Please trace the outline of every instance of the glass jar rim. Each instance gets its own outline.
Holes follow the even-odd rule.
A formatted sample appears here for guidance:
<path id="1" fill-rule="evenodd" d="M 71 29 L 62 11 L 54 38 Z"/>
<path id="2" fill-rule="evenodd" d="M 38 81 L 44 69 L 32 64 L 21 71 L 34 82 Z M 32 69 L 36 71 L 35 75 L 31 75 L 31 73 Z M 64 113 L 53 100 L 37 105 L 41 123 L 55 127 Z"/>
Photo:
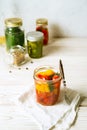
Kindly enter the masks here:
<path id="1" fill-rule="evenodd" d="M 41 79 L 36 76 L 36 73 L 40 73 L 37 71 L 45 69 L 50 69 L 58 71 L 57 70 L 55 67 L 56 66 L 43 65 L 45 66 L 40 66 L 35 69 L 34 71 L 33 78 L 38 81 L 38 80 L 42 82 L 47 82 L 51 83 L 52 82 L 52 78 L 51 80 L 46 80 L 48 79 L 45 80 Z M 60 73 L 59 72 L 59 77 L 53 81 L 55 83 L 62 79 L 62 77 Z"/>
<path id="2" fill-rule="evenodd" d="M 12 47 L 11 48 L 9 51 L 9 53 L 13 53 L 14 51 L 19 50 L 22 52 L 25 52 L 25 48 L 19 45 L 16 45 Z"/>

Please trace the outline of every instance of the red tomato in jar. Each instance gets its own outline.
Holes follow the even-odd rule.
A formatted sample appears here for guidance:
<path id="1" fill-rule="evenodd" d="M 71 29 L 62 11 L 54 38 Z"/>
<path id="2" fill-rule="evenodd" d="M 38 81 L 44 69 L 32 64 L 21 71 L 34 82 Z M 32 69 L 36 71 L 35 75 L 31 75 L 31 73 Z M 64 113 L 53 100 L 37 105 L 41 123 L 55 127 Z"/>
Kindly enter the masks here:
<path id="1" fill-rule="evenodd" d="M 48 36 L 48 30 L 46 29 L 42 29 L 43 34 L 46 36 Z"/>
<path id="2" fill-rule="evenodd" d="M 59 76 L 55 74 L 52 78 L 52 80 L 58 79 L 59 77 Z"/>
<path id="3" fill-rule="evenodd" d="M 42 33 L 42 27 L 40 26 L 39 25 L 36 29 L 36 31 L 41 31 Z"/>
<path id="4" fill-rule="evenodd" d="M 50 76 L 38 74 L 37 77 L 44 80 L 50 80 Z"/>
<path id="5" fill-rule="evenodd" d="M 52 79 L 54 82 L 55 89 L 56 88 L 60 87 L 60 81 L 62 80 L 59 80 L 55 82 L 55 80 L 59 78 L 59 77 L 60 76 L 55 74 L 52 78 Z"/>
<path id="6" fill-rule="evenodd" d="M 42 29 L 42 31 L 44 35 L 44 45 L 47 45 L 48 41 L 48 30 L 46 29 Z"/>

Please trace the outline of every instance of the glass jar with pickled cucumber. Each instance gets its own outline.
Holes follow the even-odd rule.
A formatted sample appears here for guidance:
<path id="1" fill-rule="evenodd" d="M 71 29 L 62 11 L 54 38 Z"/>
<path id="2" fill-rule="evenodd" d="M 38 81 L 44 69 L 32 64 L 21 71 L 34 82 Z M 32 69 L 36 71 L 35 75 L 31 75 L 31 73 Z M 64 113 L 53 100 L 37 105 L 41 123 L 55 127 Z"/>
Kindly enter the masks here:
<path id="1" fill-rule="evenodd" d="M 26 37 L 27 39 L 27 49 L 28 53 L 31 58 L 38 58 L 42 57 L 42 52 L 43 54 L 42 50 L 43 52 L 43 33 L 41 32 L 35 31 L 31 31 L 33 32 L 28 32 Z"/>
<path id="2" fill-rule="evenodd" d="M 11 47 L 18 45 L 24 46 L 24 31 L 22 27 L 22 19 L 20 18 L 9 18 L 5 20 L 5 32 L 6 46 L 7 50 L 11 49 Z"/>
<path id="3" fill-rule="evenodd" d="M 39 31 L 43 33 L 44 35 L 43 45 L 47 45 L 48 43 L 49 36 L 48 29 L 48 20 L 45 18 L 40 18 L 36 20 L 36 31 Z"/>

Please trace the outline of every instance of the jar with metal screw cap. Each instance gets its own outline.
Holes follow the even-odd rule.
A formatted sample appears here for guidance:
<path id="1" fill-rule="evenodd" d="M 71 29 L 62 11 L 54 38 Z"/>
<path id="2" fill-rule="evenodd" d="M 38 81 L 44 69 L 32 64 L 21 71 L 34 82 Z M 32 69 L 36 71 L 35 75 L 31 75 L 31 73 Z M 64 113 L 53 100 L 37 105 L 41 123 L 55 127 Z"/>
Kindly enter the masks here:
<path id="1" fill-rule="evenodd" d="M 12 49 L 10 48 L 16 45 L 19 45 L 24 46 L 24 31 L 22 27 L 22 19 L 20 18 L 9 18 L 5 20 L 5 31 L 6 45 L 7 50 Z"/>
<path id="2" fill-rule="evenodd" d="M 43 45 L 47 45 L 48 43 L 49 36 L 48 31 L 48 20 L 45 18 L 40 18 L 36 20 L 36 31 L 39 31 L 43 33 L 44 34 L 44 38 Z"/>

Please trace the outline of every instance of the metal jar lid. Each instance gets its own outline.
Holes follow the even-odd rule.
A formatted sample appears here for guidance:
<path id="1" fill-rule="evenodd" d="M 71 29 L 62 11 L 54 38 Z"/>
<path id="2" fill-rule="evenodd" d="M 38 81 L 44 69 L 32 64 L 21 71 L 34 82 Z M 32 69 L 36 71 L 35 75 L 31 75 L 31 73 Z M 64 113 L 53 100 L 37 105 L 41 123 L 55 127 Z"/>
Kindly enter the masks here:
<path id="1" fill-rule="evenodd" d="M 5 25 L 8 27 L 15 27 L 22 26 L 22 19 L 20 18 L 9 18 L 5 20 Z"/>
<path id="2" fill-rule="evenodd" d="M 28 32 L 26 36 L 27 40 L 30 41 L 37 41 L 41 39 L 43 39 L 43 33 L 38 31 L 30 31 L 32 32 Z"/>
<path id="3" fill-rule="evenodd" d="M 40 18 L 36 20 L 36 24 L 48 25 L 48 20 L 45 18 Z"/>

